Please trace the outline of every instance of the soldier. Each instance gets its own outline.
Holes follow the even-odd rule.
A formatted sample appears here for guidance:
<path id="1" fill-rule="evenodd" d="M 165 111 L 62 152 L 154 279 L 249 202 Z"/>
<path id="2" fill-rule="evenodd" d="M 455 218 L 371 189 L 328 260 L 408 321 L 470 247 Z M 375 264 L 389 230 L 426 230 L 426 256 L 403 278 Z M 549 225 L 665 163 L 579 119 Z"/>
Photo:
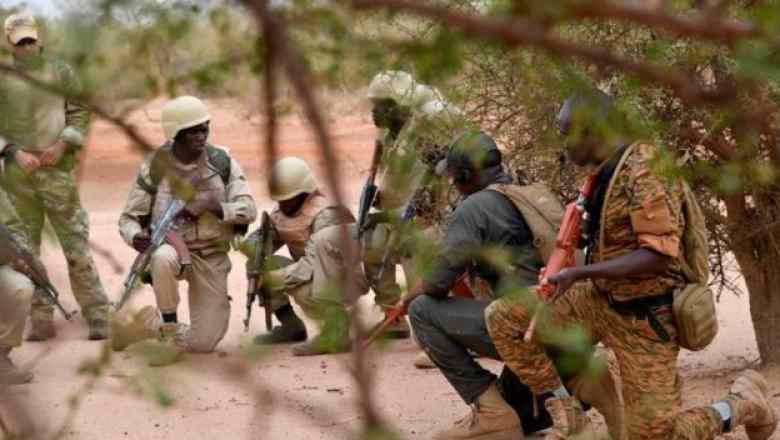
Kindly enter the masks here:
<path id="1" fill-rule="evenodd" d="M 0 385 L 15 385 L 29 383 L 33 378 L 33 373 L 17 368 L 10 359 L 10 352 L 21 345 L 24 327 L 30 310 L 30 304 L 34 291 L 34 287 L 31 281 L 23 274 L 23 268 L 14 268 L 15 262 L 0 262 Z M 15 239 L 23 245 L 29 248 L 24 225 L 18 217 L 4 190 L 0 187 L 0 222 L 12 232 Z"/>
<path id="2" fill-rule="evenodd" d="M 610 98 L 600 91 L 577 93 L 565 102 L 559 116 L 560 132 L 566 136 L 569 156 L 578 166 L 597 166 L 597 187 L 586 208 L 590 219 L 585 230 L 588 235 L 588 264 L 564 270 L 548 280 L 557 286 L 558 299 L 549 306 L 549 318 L 530 343 L 522 339 L 536 307 L 530 302 L 510 298 L 497 301 L 486 311 L 488 329 L 502 358 L 537 396 L 542 396 L 554 422 L 554 430 L 547 438 L 560 439 L 576 436 L 587 428 L 581 406 L 562 385 L 548 354 L 558 334 L 579 334 L 590 343 L 601 342 L 614 350 L 622 378 L 628 439 L 709 439 L 744 424 L 750 440 L 768 440 L 777 426 L 777 417 L 767 395 L 767 382 L 757 373 L 750 370 L 737 378 L 725 399 L 710 406 L 680 412 L 681 386 L 676 366 L 680 348 L 672 308 L 673 292 L 686 284 L 682 263 L 682 235 L 687 223 L 682 211 L 683 182 L 660 176 L 653 171 L 651 163 L 659 149 L 646 141 L 627 142 L 622 117 L 614 108 Z"/>
<path id="3" fill-rule="evenodd" d="M 548 414 L 533 415 L 534 397 L 521 382 L 509 389 L 506 374 L 499 383 L 496 376 L 478 364 L 470 352 L 500 360 L 499 355 L 485 327 L 484 313 L 491 299 L 466 299 L 448 295 L 458 277 L 472 265 L 481 278 L 489 283 L 493 292 L 500 296 L 507 291 L 536 284 L 543 261 L 535 245 L 545 239 L 554 240 L 557 225 L 545 227 L 544 237 L 540 229 L 533 230 L 525 214 L 531 215 L 525 204 L 517 199 L 544 201 L 533 205 L 532 209 L 541 211 L 548 210 L 547 216 L 560 218 L 563 209 L 550 191 L 541 185 L 518 187 L 504 171 L 501 154 L 492 138 L 482 133 L 468 132 L 455 140 L 439 168 L 450 176 L 458 190 L 466 197 L 453 214 L 431 273 L 417 288 L 404 297 L 402 305 L 410 304 L 409 315 L 413 330 L 424 349 L 465 402 L 475 409 L 451 428 L 433 435 L 434 439 L 519 438 L 524 428 L 527 434 L 548 427 L 550 423 Z M 622 414 L 616 387 L 609 373 L 601 381 L 589 381 L 575 377 L 578 371 L 570 372 L 570 387 L 576 389 L 580 398 L 587 398 L 604 413 L 616 438 L 620 438 Z M 488 252 L 507 255 L 502 263 L 485 257 Z M 511 406 L 502 395 L 502 391 L 515 405 Z M 535 214 L 534 221 L 545 218 Z M 504 386 L 500 393 L 497 383 Z"/>
<path id="4" fill-rule="evenodd" d="M 320 192 L 317 180 L 306 162 L 299 158 L 288 157 L 280 160 L 273 167 L 269 181 L 271 196 L 278 204 L 271 214 L 273 247 L 274 251 L 286 245 L 294 261 L 277 256 L 275 261 L 281 268 L 264 274 L 261 279 L 273 292 L 272 305 L 275 315 L 282 325 L 273 328 L 271 333 L 254 338 L 257 344 L 266 344 L 305 341 L 307 336 L 304 324 L 294 313 L 288 297 L 293 297 L 307 316 L 320 324 L 321 333 L 309 341 L 293 346 L 292 353 L 299 356 L 344 352 L 350 350 L 348 316 L 342 292 L 343 273 L 351 268 L 357 294 L 365 294 L 370 288 L 358 261 L 347 265 L 341 256 L 342 232 L 340 225 L 348 225 L 350 236 L 355 235 L 354 218 L 347 208 L 336 205 Z M 380 307 L 392 307 L 399 299 L 398 293 L 390 290 L 390 296 L 382 294 L 388 291 L 379 290 L 374 299 Z M 241 250 L 251 258 L 263 231 L 258 230 L 242 243 Z"/>
<path id="5" fill-rule="evenodd" d="M 175 197 L 189 201 L 176 227 L 191 255 L 191 265 L 182 265 L 175 249 L 166 243 L 151 255 L 150 274 L 162 323 L 149 307 L 141 311 L 134 322 L 115 321 L 115 349 L 121 349 L 135 340 L 127 335 L 156 336 L 171 349 L 169 355 L 159 360 L 160 364 L 174 362 L 183 351 L 211 353 L 224 336 L 228 328 L 230 309 L 227 280 L 231 267 L 228 251 L 235 236 L 244 232 L 256 217 L 256 208 L 242 169 L 225 148 L 208 143 L 211 118 L 205 105 L 196 97 L 184 96 L 169 101 L 162 109 L 162 125 L 168 142 L 149 156 L 142 166 L 119 221 L 120 232 L 124 240 L 138 252 L 143 252 L 150 244 L 148 225 L 155 222 Z M 180 280 L 187 280 L 191 323 L 189 327 L 178 322 L 177 310 L 179 303 L 178 285 Z M 143 325 L 146 332 L 139 332 L 136 325 Z"/>
<path id="6" fill-rule="evenodd" d="M 371 214 L 364 239 L 364 263 L 367 277 L 371 280 L 375 291 L 401 291 L 395 280 L 395 268 L 398 263 L 402 264 L 408 286 L 413 286 L 419 281 L 419 274 L 409 252 L 391 243 L 411 243 L 418 255 L 421 248 L 433 246 L 440 238 L 444 224 L 451 211 L 449 187 L 446 180 L 436 175 L 434 168 L 444 156 L 450 141 L 458 130 L 465 130 L 467 124 L 459 109 L 444 101 L 438 90 L 417 83 L 410 74 L 400 71 L 385 71 L 376 75 L 369 86 L 368 96 L 373 105 L 372 114 L 375 125 L 386 133 L 382 141 L 385 148 L 382 160 L 382 176 L 375 202 L 376 212 Z M 398 222 L 401 212 L 408 205 L 414 206 L 415 213 L 413 240 L 406 228 L 406 240 L 390 240 L 401 232 Z M 433 367 L 429 360 L 422 352 L 415 361 L 415 365 L 421 368 Z M 387 246 L 392 246 L 389 260 L 382 261 Z M 386 273 L 390 276 L 377 280 L 379 272 Z"/>
<path id="7" fill-rule="evenodd" d="M 51 222 L 66 257 L 72 290 L 89 324 L 89 340 L 107 339 L 107 322 L 108 302 L 89 248 L 89 227 L 87 214 L 81 205 L 73 171 L 77 163 L 77 155 L 86 138 L 89 116 L 87 110 L 74 101 L 80 92 L 79 82 L 70 67 L 64 63 L 44 56 L 35 18 L 27 15 L 11 15 L 5 22 L 5 34 L 13 54 L 13 61 L 16 68 L 36 78 L 59 85 L 67 95 L 63 96 L 44 91 L 10 74 L 3 74 L 0 83 L 0 149 L 5 159 L 6 170 L 3 182 L 20 217 L 26 225 L 34 253 L 40 253 L 41 235 L 45 218 Z M 27 340 L 41 341 L 54 337 L 53 307 L 36 295 L 32 307 L 32 328 Z"/>

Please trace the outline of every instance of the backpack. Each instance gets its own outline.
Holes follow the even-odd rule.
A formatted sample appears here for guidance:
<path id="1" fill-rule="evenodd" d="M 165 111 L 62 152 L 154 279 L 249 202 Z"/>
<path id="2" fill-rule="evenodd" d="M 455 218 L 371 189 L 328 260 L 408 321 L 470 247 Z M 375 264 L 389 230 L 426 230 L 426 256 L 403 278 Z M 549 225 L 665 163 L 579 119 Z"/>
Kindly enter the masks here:
<path id="1" fill-rule="evenodd" d="M 691 351 L 698 351 L 708 346 L 717 335 L 718 325 L 714 294 L 708 286 L 709 274 L 709 243 L 704 215 L 689 185 L 683 181 L 682 213 L 685 220 L 685 228 L 682 235 L 682 256 L 679 260 L 683 274 L 688 284 L 682 289 L 674 293 L 673 304 L 673 312 L 678 332 L 678 341 L 680 346 Z M 625 151 L 615 171 L 604 201 L 606 207 L 614 178 L 634 149 L 635 143 Z M 599 235 L 602 241 L 604 234 L 604 223 L 602 219 Z M 603 242 L 599 248 L 603 249 Z"/>
<path id="2" fill-rule="evenodd" d="M 542 261 L 547 262 L 555 248 L 557 235 L 564 215 L 564 207 L 552 191 L 544 185 L 537 183 L 527 185 L 503 184 L 494 184 L 487 188 L 498 192 L 510 199 L 522 215 L 533 236 L 533 245 L 538 251 Z"/>

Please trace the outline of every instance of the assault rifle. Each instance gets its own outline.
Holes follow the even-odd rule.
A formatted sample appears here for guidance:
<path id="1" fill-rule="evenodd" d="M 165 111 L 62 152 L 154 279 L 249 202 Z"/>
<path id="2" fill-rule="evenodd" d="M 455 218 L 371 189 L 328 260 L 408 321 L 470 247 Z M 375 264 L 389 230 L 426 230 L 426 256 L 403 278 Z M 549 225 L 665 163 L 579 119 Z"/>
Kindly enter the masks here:
<path id="1" fill-rule="evenodd" d="M 167 242 L 175 249 L 179 257 L 180 264 L 184 266 L 191 265 L 191 256 L 185 242 L 175 229 L 176 221 L 186 206 L 185 202 L 180 199 L 173 199 L 169 204 L 163 214 L 151 228 L 152 235 L 150 245 L 142 252 L 138 254 L 124 283 L 124 290 L 119 302 L 114 309 L 118 311 L 125 305 L 134 291 L 137 282 L 147 270 L 153 253 Z"/>
<path id="2" fill-rule="evenodd" d="M 377 139 L 375 143 L 370 172 L 361 194 L 357 222 L 357 236 L 359 241 L 365 231 L 369 212 L 374 203 L 378 189 L 375 183 L 376 177 L 381 160 L 383 148 L 382 140 Z"/>
<path id="3" fill-rule="evenodd" d="M 43 297 L 44 300 L 53 305 L 62 313 L 66 320 L 70 320 L 76 312 L 67 312 L 58 300 L 59 294 L 51 282 L 43 265 L 39 259 L 24 248 L 13 236 L 8 228 L 4 225 L 0 223 L 0 264 L 9 264 L 13 267 L 26 275 L 36 286 L 35 292 Z"/>
<path id="4" fill-rule="evenodd" d="M 581 225 L 586 216 L 586 204 L 593 194 L 596 186 L 597 175 L 590 175 L 584 184 L 576 201 L 569 204 L 566 208 L 562 222 L 556 239 L 555 248 L 551 254 L 549 260 L 540 273 L 540 284 L 537 288 L 537 292 L 543 303 L 549 303 L 555 300 L 556 286 L 548 282 L 549 278 L 561 272 L 564 268 L 576 266 L 576 252 L 582 236 Z M 539 308 L 534 315 L 524 336 L 524 342 L 530 342 L 534 335 L 541 308 Z"/>
<path id="5" fill-rule="evenodd" d="M 252 312 L 252 307 L 259 293 L 262 298 L 262 303 L 265 313 L 265 325 L 267 330 L 271 332 L 272 326 L 272 313 L 270 293 L 269 289 L 262 283 L 258 284 L 258 277 L 263 273 L 267 260 L 270 256 L 272 243 L 271 228 L 271 222 L 270 217 L 267 212 L 263 212 L 261 223 L 260 236 L 255 246 L 255 251 L 251 266 L 247 268 L 248 285 L 246 307 L 246 316 L 243 322 L 245 333 L 249 330 Z"/>

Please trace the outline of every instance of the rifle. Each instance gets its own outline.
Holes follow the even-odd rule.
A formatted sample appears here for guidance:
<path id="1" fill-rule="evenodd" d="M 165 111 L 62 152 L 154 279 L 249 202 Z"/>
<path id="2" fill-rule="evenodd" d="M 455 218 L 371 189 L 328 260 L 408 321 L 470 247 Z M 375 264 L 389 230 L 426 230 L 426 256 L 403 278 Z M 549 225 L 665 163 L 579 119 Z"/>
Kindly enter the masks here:
<path id="1" fill-rule="evenodd" d="M 586 218 L 587 214 L 585 210 L 587 201 L 591 198 L 596 186 L 597 175 L 590 175 L 583 185 L 576 201 L 567 205 L 561 225 L 556 240 L 555 248 L 551 254 L 546 266 L 542 270 L 540 274 L 540 284 L 536 290 L 543 303 L 549 303 L 555 300 L 556 287 L 548 282 L 549 277 L 556 275 L 565 268 L 576 266 L 576 250 L 582 236 L 581 228 L 582 220 Z M 530 342 L 534 335 L 541 309 L 540 307 L 535 313 L 524 336 L 524 342 Z"/>
<path id="2" fill-rule="evenodd" d="M 119 311 L 129 299 L 134 290 L 135 284 L 147 270 L 149 264 L 153 253 L 166 242 L 174 247 L 179 257 L 181 266 L 191 265 L 191 257 L 186 244 L 182 238 L 175 230 L 175 222 L 186 206 L 186 202 L 180 199 L 173 199 L 168 206 L 161 217 L 151 227 L 152 233 L 151 242 L 145 251 L 138 254 L 124 283 L 124 290 L 119 302 L 116 306 L 114 310 Z"/>
<path id="3" fill-rule="evenodd" d="M 366 222 L 368 218 L 368 214 L 374 203 L 378 189 L 375 183 L 376 176 L 381 160 L 383 148 L 382 140 L 377 139 L 375 143 L 370 172 L 361 194 L 357 222 L 357 236 L 360 241 L 366 228 Z"/>
<path id="4" fill-rule="evenodd" d="M 409 313 L 406 307 L 396 307 L 388 312 L 385 320 L 371 334 L 364 342 L 362 346 L 364 350 L 370 346 L 373 342 L 400 319 Z M 469 274 L 466 272 L 457 279 L 452 289 L 454 296 L 472 299 L 476 297 L 476 296 L 466 280 Z"/>
<path id="5" fill-rule="evenodd" d="M 61 304 L 58 299 L 59 293 L 51 282 L 43 265 L 39 259 L 24 248 L 13 236 L 8 228 L 4 225 L 0 223 L 0 264 L 10 264 L 15 268 L 20 265 L 25 267 L 22 271 L 34 284 L 38 288 L 34 291 L 43 297 L 48 303 L 54 305 L 62 313 L 66 320 L 70 320 L 76 313 L 75 311 L 68 313 Z"/>
<path id="6" fill-rule="evenodd" d="M 272 313 L 270 293 L 269 289 L 265 287 L 263 282 L 258 286 L 258 277 L 265 268 L 267 259 L 271 254 L 270 249 L 272 237 L 271 236 L 271 222 L 270 217 L 267 212 L 263 212 L 261 223 L 261 235 L 255 246 L 255 254 L 251 266 L 247 268 L 248 283 L 246 309 L 246 316 L 243 322 L 245 333 L 249 330 L 252 312 L 252 306 L 259 292 L 262 296 L 262 303 L 265 313 L 265 326 L 268 331 L 272 331 Z"/>

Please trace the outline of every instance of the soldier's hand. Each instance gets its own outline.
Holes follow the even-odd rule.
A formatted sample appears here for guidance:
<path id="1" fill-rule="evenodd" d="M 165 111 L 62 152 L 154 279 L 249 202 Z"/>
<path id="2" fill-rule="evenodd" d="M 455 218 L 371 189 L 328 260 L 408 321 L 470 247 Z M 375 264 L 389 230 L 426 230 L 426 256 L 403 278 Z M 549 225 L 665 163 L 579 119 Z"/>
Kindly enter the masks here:
<path id="1" fill-rule="evenodd" d="M 221 202 L 215 197 L 214 196 L 204 199 L 198 199 L 190 202 L 184 209 L 184 215 L 191 220 L 195 220 L 207 212 L 209 212 L 221 218 L 223 216 L 223 212 Z"/>
<path id="2" fill-rule="evenodd" d="M 26 174 L 31 174 L 41 167 L 41 161 L 34 155 L 20 150 L 15 153 L 14 157 L 15 161 L 22 169 Z"/>
<path id="3" fill-rule="evenodd" d="M 28 263 L 24 259 L 20 258 L 15 258 L 10 261 L 10 265 L 15 271 L 25 275 L 29 275 L 32 273 L 32 269 Z"/>
<path id="4" fill-rule="evenodd" d="M 141 253 L 145 252 L 151 244 L 151 236 L 147 232 L 143 231 L 138 233 L 133 237 L 132 244 L 134 249 Z"/>
<path id="5" fill-rule="evenodd" d="M 67 149 L 67 145 L 64 141 L 59 141 L 44 151 L 41 155 L 39 160 L 42 167 L 52 167 L 57 165 L 62 158 L 65 153 Z"/>
<path id="6" fill-rule="evenodd" d="M 579 281 L 581 277 L 577 268 L 566 268 L 557 274 L 548 278 L 546 281 L 556 286 L 555 298 L 559 297 L 567 292 L 575 282 Z"/>

